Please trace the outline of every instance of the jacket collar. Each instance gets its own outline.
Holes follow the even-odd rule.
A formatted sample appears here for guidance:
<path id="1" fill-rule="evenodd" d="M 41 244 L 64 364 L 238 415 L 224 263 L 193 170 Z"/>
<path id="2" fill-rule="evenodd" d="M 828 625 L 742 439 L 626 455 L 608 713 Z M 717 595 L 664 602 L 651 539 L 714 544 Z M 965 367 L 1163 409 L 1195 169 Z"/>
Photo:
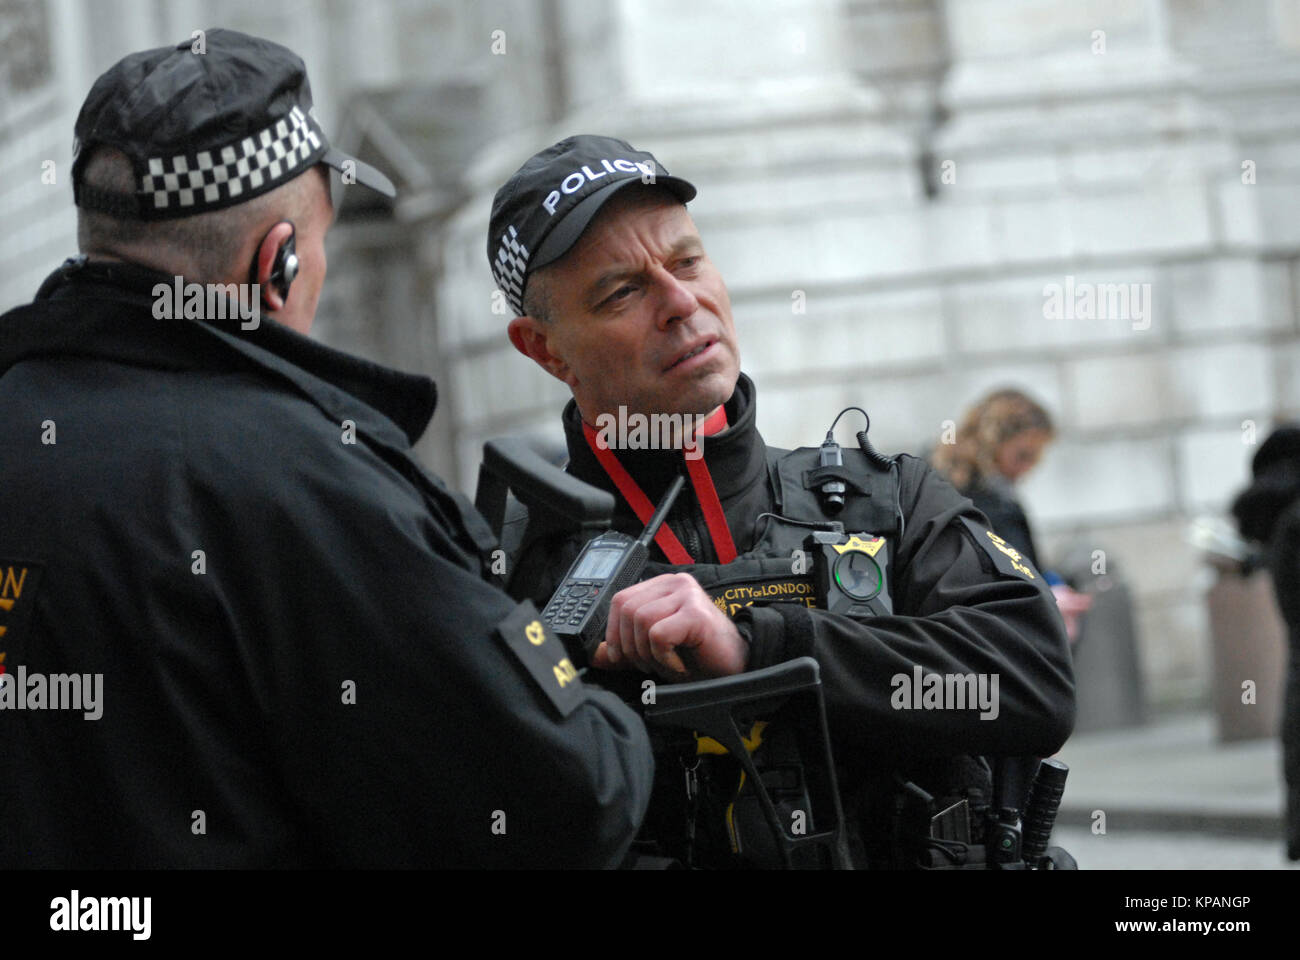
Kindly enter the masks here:
<path id="1" fill-rule="evenodd" d="M 83 258 L 72 258 L 46 280 L 33 304 L 16 308 L 0 318 L 0 374 L 23 359 L 36 356 L 83 355 L 169 369 L 228 370 L 233 362 L 256 367 L 291 382 L 330 415 L 358 414 L 356 400 L 386 418 L 413 444 L 425 431 L 436 405 L 436 386 L 429 377 L 400 372 L 320 344 L 273 321 L 263 320 L 255 330 L 242 330 L 237 320 L 227 325 L 191 320 L 154 318 L 152 309 L 154 285 L 175 283 L 171 276 L 131 264 L 86 263 Z M 370 424 L 377 433 L 392 432 L 378 423 Z"/>
<path id="2" fill-rule="evenodd" d="M 752 381 L 742 373 L 731 398 L 725 404 L 729 427 L 704 439 L 702 446 L 703 456 L 724 509 L 751 489 L 766 468 L 765 445 L 756 428 L 755 390 Z M 620 450 L 615 451 L 618 460 L 653 503 L 657 502 L 673 479 L 684 471 L 684 453 L 680 450 Z M 574 400 L 570 399 L 563 411 L 562 418 L 570 462 L 567 470 L 581 479 L 616 495 L 616 515 L 631 514 L 631 510 L 591 450 L 584 436 L 583 424 Z"/>

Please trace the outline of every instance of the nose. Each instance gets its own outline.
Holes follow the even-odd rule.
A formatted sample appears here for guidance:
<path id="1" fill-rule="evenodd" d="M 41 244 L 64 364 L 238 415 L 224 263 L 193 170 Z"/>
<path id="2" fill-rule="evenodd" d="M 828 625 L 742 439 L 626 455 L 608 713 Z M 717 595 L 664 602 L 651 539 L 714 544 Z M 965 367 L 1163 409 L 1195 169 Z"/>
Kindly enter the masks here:
<path id="1" fill-rule="evenodd" d="M 656 272 L 656 282 L 660 291 L 660 301 L 657 313 L 658 325 L 661 329 L 676 321 L 689 319 L 699 308 L 698 300 L 690 290 L 671 272 L 659 266 Z"/>

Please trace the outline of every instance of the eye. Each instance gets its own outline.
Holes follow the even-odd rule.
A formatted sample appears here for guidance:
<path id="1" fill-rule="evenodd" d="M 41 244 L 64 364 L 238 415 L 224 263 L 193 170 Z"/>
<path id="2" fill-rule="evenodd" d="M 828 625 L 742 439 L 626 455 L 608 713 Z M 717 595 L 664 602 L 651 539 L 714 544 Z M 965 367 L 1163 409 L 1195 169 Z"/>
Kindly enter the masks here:
<path id="1" fill-rule="evenodd" d="M 628 299 L 637 289 L 635 285 L 631 284 L 624 284 L 618 288 L 611 294 L 597 305 L 595 309 L 599 311 L 617 304 Z"/>

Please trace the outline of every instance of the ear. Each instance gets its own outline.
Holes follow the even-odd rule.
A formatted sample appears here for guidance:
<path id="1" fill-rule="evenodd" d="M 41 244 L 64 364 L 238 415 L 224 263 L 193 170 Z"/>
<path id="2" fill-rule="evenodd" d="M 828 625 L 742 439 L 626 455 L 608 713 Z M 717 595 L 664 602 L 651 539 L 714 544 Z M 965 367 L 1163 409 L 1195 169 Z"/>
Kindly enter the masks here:
<path id="1" fill-rule="evenodd" d="M 512 343 L 520 353 L 531 359 L 553 376 L 568 384 L 570 377 L 568 365 L 562 358 L 551 352 L 549 344 L 551 326 L 531 316 L 520 316 L 511 320 L 508 326 L 508 334 Z"/>
<path id="2" fill-rule="evenodd" d="M 285 307 L 285 299 L 270 281 L 276 255 L 280 248 L 294 233 L 294 226 L 289 221 L 282 221 L 271 228 L 258 246 L 256 257 L 256 281 L 259 286 L 261 297 L 271 312 L 277 312 Z"/>

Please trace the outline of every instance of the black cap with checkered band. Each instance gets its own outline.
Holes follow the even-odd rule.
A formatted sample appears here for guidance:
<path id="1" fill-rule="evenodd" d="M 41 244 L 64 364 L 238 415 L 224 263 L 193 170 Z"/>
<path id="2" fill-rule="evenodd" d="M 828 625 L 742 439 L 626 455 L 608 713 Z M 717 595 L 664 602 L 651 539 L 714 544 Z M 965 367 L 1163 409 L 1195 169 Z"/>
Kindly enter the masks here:
<path id="1" fill-rule="evenodd" d="M 601 207 L 621 189 L 637 182 L 667 187 L 685 204 L 697 195 L 693 184 L 670 175 L 649 152 L 636 150 L 625 141 L 604 136 L 580 135 L 567 138 L 529 158 L 495 195 L 490 219 L 487 252 L 494 278 L 517 315 L 523 315 L 523 294 L 529 272 L 558 260 L 574 245 Z"/>
<path id="2" fill-rule="evenodd" d="M 84 102 L 75 125 L 73 184 L 76 206 L 126 219 L 156 220 L 188 216 L 241 203 L 279 186 L 320 162 L 391 198 L 396 194 L 393 184 L 381 172 L 331 147 L 315 116 L 304 62 L 280 44 L 231 30 L 214 29 L 176 45 L 130 54 L 98 78 Z M 131 194 L 111 192 L 84 182 L 86 164 L 99 146 L 112 146 L 130 157 L 138 188 Z"/>

